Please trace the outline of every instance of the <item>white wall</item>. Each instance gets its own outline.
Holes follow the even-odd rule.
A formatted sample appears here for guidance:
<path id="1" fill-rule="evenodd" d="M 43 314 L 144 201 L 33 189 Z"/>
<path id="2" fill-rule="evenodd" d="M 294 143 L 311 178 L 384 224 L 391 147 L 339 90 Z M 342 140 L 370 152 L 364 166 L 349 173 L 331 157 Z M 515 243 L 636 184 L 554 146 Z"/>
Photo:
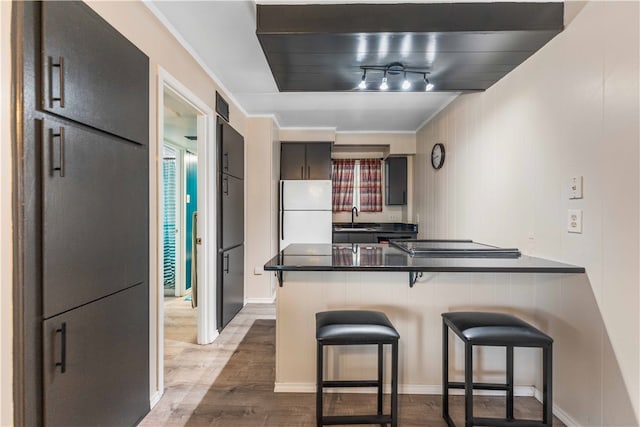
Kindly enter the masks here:
<path id="1" fill-rule="evenodd" d="M 10 133 L 10 76 L 11 68 L 10 41 L 11 3 L 2 1 L 0 5 L 0 148 L 0 282 L 0 336 L 0 395 L 0 426 L 8 426 L 13 424 L 12 374 L 13 361 L 12 342 L 13 333 L 12 310 L 12 230 L 11 226 L 12 204 L 11 138 Z"/>
<path id="2" fill-rule="evenodd" d="M 639 156 L 639 2 L 591 2 L 584 4 L 567 2 L 567 16 L 577 15 L 555 39 L 486 92 L 459 97 L 418 132 L 416 164 L 414 169 L 416 213 L 420 220 L 422 238 L 471 238 L 481 242 L 518 247 L 529 254 L 586 266 L 586 279 L 538 274 L 536 291 L 527 305 L 548 322 L 545 328 L 555 338 L 554 397 L 559 409 L 580 425 L 638 425 L 640 409 L 640 275 L 638 270 L 640 233 Z M 583 234 L 569 234 L 566 230 L 567 208 L 584 210 Z M 442 141 L 447 149 L 445 167 L 435 172 L 428 161 L 432 145 Z M 568 179 L 575 175 L 584 175 L 584 200 L 568 200 Z"/>
<path id="3" fill-rule="evenodd" d="M 279 151 L 274 149 L 278 144 L 274 137 L 277 130 L 272 118 L 264 117 L 252 117 L 247 120 L 247 131 L 245 139 L 246 167 L 245 176 L 246 182 L 245 227 L 245 299 L 249 302 L 272 302 L 275 295 L 273 285 L 274 281 L 271 273 L 263 271 L 263 265 L 277 253 L 272 244 L 275 240 L 277 247 L 277 178 L 274 185 L 274 169 L 272 165 L 279 163 Z"/>

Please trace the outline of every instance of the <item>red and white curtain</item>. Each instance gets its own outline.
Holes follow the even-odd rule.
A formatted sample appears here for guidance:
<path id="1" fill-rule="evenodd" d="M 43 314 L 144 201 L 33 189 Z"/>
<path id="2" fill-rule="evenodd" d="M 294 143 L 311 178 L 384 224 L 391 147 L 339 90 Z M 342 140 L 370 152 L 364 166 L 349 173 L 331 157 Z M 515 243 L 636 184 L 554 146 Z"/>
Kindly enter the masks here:
<path id="1" fill-rule="evenodd" d="M 381 186 L 382 175 L 381 160 L 377 159 L 363 159 L 359 161 L 360 167 L 360 212 L 382 212 L 382 184 Z"/>
<path id="2" fill-rule="evenodd" d="M 351 211 L 353 204 L 354 174 L 355 164 L 355 160 L 349 159 L 334 159 L 332 162 L 332 204 L 334 212 L 338 212 Z"/>

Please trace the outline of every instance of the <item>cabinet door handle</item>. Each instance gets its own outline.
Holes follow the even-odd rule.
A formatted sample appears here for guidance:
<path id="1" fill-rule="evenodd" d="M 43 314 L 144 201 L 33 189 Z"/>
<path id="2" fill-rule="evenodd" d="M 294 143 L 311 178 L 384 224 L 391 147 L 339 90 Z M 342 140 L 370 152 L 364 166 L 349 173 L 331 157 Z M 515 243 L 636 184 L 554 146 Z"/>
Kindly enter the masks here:
<path id="1" fill-rule="evenodd" d="M 307 179 L 311 179 L 311 177 L 310 166 L 307 166 Z"/>
<path id="2" fill-rule="evenodd" d="M 59 101 L 60 108 L 64 108 L 65 101 L 64 78 L 64 58 L 60 56 L 57 64 L 53 62 L 53 58 L 49 55 L 48 60 L 49 91 L 50 104 L 50 108 L 53 108 L 53 104 L 55 101 Z M 53 94 L 53 68 L 57 68 L 55 67 L 59 68 L 59 96 L 55 97 Z"/>
<path id="3" fill-rule="evenodd" d="M 223 169 L 226 171 L 230 170 L 229 169 L 229 154 L 228 152 L 223 154 Z"/>
<path id="4" fill-rule="evenodd" d="M 50 159 L 51 157 L 51 171 L 52 175 L 55 171 L 59 171 L 59 176 L 64 178 L 64 137 L 65 139 L 64 127 L 59 127 L 58 133 L 54 133 L 54 129 L 49 129 Z M 58 138 L 58 148 L 57 165 L 54 159 L 56 158 L 55 151 L 55 139 Z"/>
<path id="5" fill-rule="evenodd" d="M 403 204 L 406 204 L 406 191 L 403 191 Z"/>
<path id="6" fill-rule="evenodd" d="M 229 193 L 229 188 L 228 177 L 224 176 L 226 177 L 223 177 L 223 193 L 226 195 L 230 194 Z"/>
<path id="7" fill-rule="evenodd" d="M 229 273 L 229 262 L 230 256 L 229 254 L 225 254 L 224 257 L 224 265 L 223 270 L 225 273 Z"/>
<path id="8" fill-rule="evenodd" d="M 55 367 L 60 366 L 60 372 L 65 374 L 66 370 L 66 322 L 62 322 L 60 329 L 56 329 L 56 333 L 60 333 L 61 335 L 60 359 L 60 362 L 55 363 Z"/>
<path id="9" fill-rule="evenodd" d="M 304 179 L 304 166 L 301 166 L 301 179 Z"/>

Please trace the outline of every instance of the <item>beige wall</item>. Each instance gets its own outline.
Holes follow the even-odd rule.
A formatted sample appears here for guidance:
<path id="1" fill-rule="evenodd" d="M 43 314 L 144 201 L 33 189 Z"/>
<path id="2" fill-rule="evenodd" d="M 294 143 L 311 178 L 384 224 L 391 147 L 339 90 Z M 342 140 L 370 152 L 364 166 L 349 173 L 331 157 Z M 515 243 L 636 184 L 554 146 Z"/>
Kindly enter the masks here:
<path id="1" fill-rule="evenodd" d="M 277 174 L 274 187 L 274 169 L 272 165 L 279 163 L 279 159 L 273 159 L 274 155 L 279 156 L 279 151 L 274 149 L 278 144 L 274 136 L 277 136 L 277 128 L 271 118 L 248 118 L 247 123 L 247 132 L 245 136 L 246 162 L 245 247 L 245 297 L 248 302 L 272 302 L 275 294 L 273 275 L 263 271 L 263 265 L 276 253 L 273 244 L 277 237 Z"/>
<path id="2" fill-rule="evenodd" d="M 388 146 L 389 150 L 387 154 L 392 155 L 411 155 L 416 153 L 416 134 L 413 132 L 391 132 L 387 133 L 381 132 L 337 132 L 335 139 L 335 146 L 350 145 L 373 145 Z"/>
<path id="3" fill-rule="evenodd" d="M 157 291 L 162 287 L 159 282 L 158 261 L 160 255 L 157 250 L 158 244 L 158 198 L 157 161 L 161 156 L 161 144 L 157 140 L 157 123 L 156 108 L 159 94 L 157 93 L 158 67 L 161 67 L 181 83 L 215 112 L 215 94 L 216 90 L 225 95 L 214 81 L 179 43 L 142 2 L 114 2 L 92 1 L 87 4 L 92 8 L 147 55 L 150 61 L 150 202 L 150 296 L 151 302 L 150 311 L 151 333 L 151 398 L 156 399 L 159 395 L 158 381 L 159 373 L 155 364 L 158 355 L 154 351 L 157 342 L 156 301 L 162 294 Z M 230 124 L 243 135 L 246 130 L 246 117 L 227 95 L 226 97 L 230 104 Z M 215 269 L 208 278 L 215 283 Z M 210 188 L 215 188 L 215 182 L 210 182 Z"/>
<path id="4" fill-rule="evenodd" d="M 11 2 L 0 2 L 0 149 L 0 285 L 0 349 L 0 408 L 0 426 L 8 426 L 13 424 L 12 373 L 12 339 L 13 333 L 12 326 L 12 240 L 11 217 L 12 210 L 11 191 L 12 180 L 11 173 L 10 102 L 10 24 Z"/>
<path id="5" fill-rule="evenodd" d="M 531 295 L 530 308 L 548 322 L 545 328 L 555 338 L 555 404 L 580 425 L 638 425 L 640 406 L 640 383 L 639 200 L 639 2 L 591 2 L 586 5 L 567 3 L 568 15 L 582 8 L 559 36 L 485 93 L 461 96 L 418 132 L 416 164 L 414 168 L 416 211 L 424 238 L 471 238 L 481 242 L 518 247 L 529 254 L 586 266 L 587 278 L 580 280 L 538 274 L 536 292 Z M 442 170 L 434 171 L 429 164 L 429 152 L 436 141 L 446 144 L 446 162 Z M 583 234 L 566 233 L 567 209 L 583 209 Z M 568 200 L 568 180 L 575 175 L 584 176 L 584 199 Z"/>

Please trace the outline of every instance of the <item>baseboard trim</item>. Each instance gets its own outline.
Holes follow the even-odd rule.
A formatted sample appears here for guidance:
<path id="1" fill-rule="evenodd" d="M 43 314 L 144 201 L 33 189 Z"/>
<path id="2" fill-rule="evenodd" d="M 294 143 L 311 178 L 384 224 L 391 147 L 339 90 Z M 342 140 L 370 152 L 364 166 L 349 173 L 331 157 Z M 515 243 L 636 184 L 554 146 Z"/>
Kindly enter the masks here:
<path id="1" fill-rule="evenodd" d="M 152 409 L 160 400 L 163 394 L 164 393 L 160 390 L 157 390 L 150 398 L 150 408 Z"/>
<path id="2" fill-rule="evenodd" d="M 248 298 L 245 300 L 245 304 L 273 304 L 275 301 L 275 295 L 274 297 L 266 298 Z"/>
<path id="3" fill-rule="evenodd" d="M 556 417 L 568 427 L 581 427 L 583 426 L 570 416 L 570 415 L 557 405 L 553 403 L 553 407 L 552 411 L 555 417 Z M 534 388 L 534 396 L 538 401 L 542 403 L 542 392 L 536 388 Z"/>
<path id="4" fill-rule="evenodd" d="M 442 385 L 409 385 L 399 385 L 398 394 L 435 395 L 442 395 Z M 316 389 L 315 383 L 275 383 L 274 388 L 274 392 L 291 393 L 315 393 Z M 533 397 L 542 403 L 542 392 L 535 387 L 531 386 L 514 386 L 514 395 L 521 397 Z M 553 414 L 568 427 L 583 427 L 579 423 L 561 408 L 555 404 L 553 406 Z M 348 388 L 346 389 L 325 389 L 326 393 L 338 392 L 345 393 L 375 393 L 375 388 Z M 474 395 L 495 396 L 505 395 L 498 391 L 480 390 L 476 390 Z M 465 390 L 450 390 L 450 395 L 462 395 Z M 385 393 L 390 393 L 390 385 L 385 383 Z"/>

